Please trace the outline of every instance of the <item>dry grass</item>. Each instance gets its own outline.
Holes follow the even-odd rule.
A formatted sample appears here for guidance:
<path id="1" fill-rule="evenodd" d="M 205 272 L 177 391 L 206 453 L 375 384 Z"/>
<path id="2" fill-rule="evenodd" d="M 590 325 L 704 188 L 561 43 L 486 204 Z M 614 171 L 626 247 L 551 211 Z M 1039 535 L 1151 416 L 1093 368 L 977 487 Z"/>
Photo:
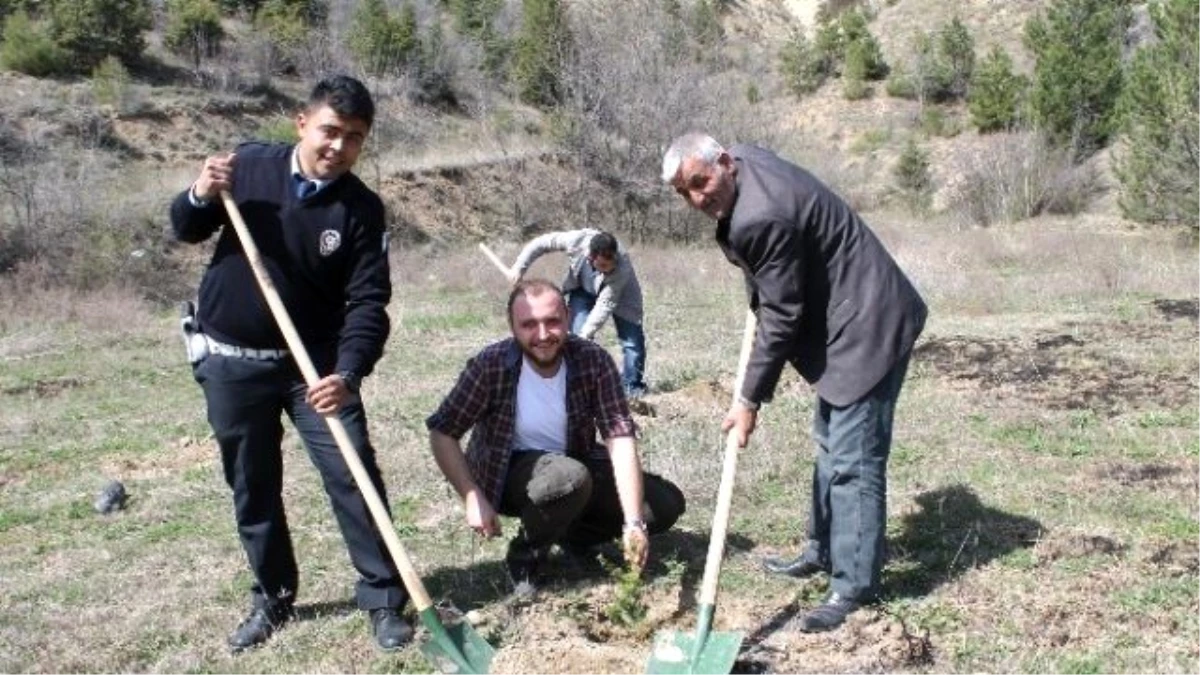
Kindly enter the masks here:
<path id="1" fill-rule="evenodd" d="M 933 310 L 901 402 L 891 473 L 888 597 L 835 634 L 806 637 L 788 621 L 819 597 L 824 583 L 765 579 L 756 568 L 765 552 L 796 550 L 808 491 L 810 391 L 788 374 L 741 464 L 716 628 L 747 632 L 740 672 L 1044 672 L 1191 671 L 1198 666 L 1196 389 L 1196 249 L 1156 232 L 1130 232 L 1097 220 L 1050 219 L 982 231 L 876 213 L 868 217 L 925 294 Z M 119 290 L 66 294 L 29 276 L 10 278 L 0 292 L 0 397 L 0 578 L 0 671 L 411 672 L 429 668 L 414 648 L 389 656 L 373 651 L 366 622 L 351 604 L 353 577 L 319 482 L 293 435 L 285 439 L 286 496 L 301 566 L 301 617 L 261 650 L 231 658 L 222 641 L 243 613 L 248 580 L 198 391 L 183 365 L 173 319 Z M 537 603 L 517 606 L 503 601 L 502 540 L 481 543 L 467 535 L 460 511 L 429 456 L 423 422 L 471 353 L 504 333 L 502 280 L 472 247 L 411 247 L 395 255 L 395 326 L 384 361 L 364 389 L 397 526 L 436 600 L 460 611 L 479 610 L 482 632 L 502 648 L 496 665 L 507 672 L 640 671 L 655 630 L 690 630 L 720 463 L 717 422 L 728 401 L 743 311 L 740 279 L 712 246 L 664 249 L 632 245 L 647 298 L 653 416 L 641 417 L 645 464 L 679 482 L 691 502 L 677 532 L 656 542 L 646 590 L 652 611 L 642 625 L 623 629 L 603 617 L 616 587 L 608 577 L 566 572 Z M 126 510 L 108 518 L 91 513 L 91 500 L 106 478 L 123 479 L 132 497 Z M 550 255 L 533 272 L 557 280 L 563 261 Z M 503 258 L 515 256 L 517 242 L 493 241 Z M 612 331 L 600 337 L 616 353 Z"/>

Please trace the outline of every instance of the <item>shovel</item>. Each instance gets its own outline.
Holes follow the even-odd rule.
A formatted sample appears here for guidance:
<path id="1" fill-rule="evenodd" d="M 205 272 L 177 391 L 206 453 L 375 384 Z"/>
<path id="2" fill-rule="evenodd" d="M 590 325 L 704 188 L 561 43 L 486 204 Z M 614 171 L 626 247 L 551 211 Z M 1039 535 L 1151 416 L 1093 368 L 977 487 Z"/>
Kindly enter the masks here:
<path id="1" fill-rule="evenodd" d="M 396 534 L 393 524 L 343 425 L 335 413 L 323 415 L 330 429 L 394 561 L 421 620 L 431 634 L 431 640 L 420 646 L 420 650 L 432 664 L 444 673 L 487 673 L 494 650 L 469 624 L 461 623 L 448 628 L 442 624 L 426 590 Z M 294 358 L 307 384 L 311 386 L 319 380 L 318 374 L 263 263 L 259 252 L 235 202 L 227 191 L 222 191 L 221 197 L 263 294 Z"/>
<path id="2" fill-rule="evenodd" d="M 739 450 L 735 429 L 731 429 L 727 435 L 722 473 L 702 584 L 698 600 L 698 624 L 695 634 L 673 631 L 661 631 L 656 635 L 652 652 L 647 664 L 647 672 L 652 674 L 697 673 L 728 673 L 732 668 L 744 638 L 742 632 L 711 632 L 720 570 L 724 551 Z M 756 316 L 748 310 L 734 388 L 734 398 L 740 392 L 756 331 Z"/>
<path id="3" fill-rule="evenodd" d="M 480 242 L 478 245 L 480 249 L 485 255 L 498 269 L 507 279 L 513 271 L 484 243 Z"/>

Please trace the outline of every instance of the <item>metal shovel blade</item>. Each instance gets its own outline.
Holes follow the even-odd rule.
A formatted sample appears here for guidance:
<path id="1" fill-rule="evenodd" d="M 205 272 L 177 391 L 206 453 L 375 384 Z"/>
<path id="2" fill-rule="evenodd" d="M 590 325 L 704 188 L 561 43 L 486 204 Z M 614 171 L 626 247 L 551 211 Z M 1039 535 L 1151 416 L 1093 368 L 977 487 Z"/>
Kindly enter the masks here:
<path id="1" fill-rule="evenodd" d="M 685 674 L 698 673 L 723 674 L 731 671 L 741 647 L 744 635 L 740 632 L 711 632 L 706 635 L 675 631 L 664 631 L 656 635 L 652 652 L 648 662 L 646 672 L 652 674 Z"/>
<path id="2" fill-rule="evenodd" d="M 433 607 L 429 607 L 419 613 L 422 622 L 431 633 L 431 639 L 419 646 L 420 651 L 440 672 L 448 674 L 459 673 L 483 674 L 489 672 L 490 663 L 495 651 L 474 629 L 470 624 L 463 622 L 447 626 L 442 624 Z"/>

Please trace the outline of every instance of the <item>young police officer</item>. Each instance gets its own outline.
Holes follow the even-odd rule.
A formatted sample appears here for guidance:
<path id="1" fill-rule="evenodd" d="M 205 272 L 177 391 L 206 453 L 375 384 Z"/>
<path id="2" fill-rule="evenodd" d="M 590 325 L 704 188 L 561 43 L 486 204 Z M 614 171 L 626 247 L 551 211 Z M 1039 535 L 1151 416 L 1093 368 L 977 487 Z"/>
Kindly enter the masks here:
<path id="1" fill-rule="evenodd" d="M 367 431 L 367 421 L 357 388 L 381 356 L 390 326 L 386 310 L 391 294 L 383 204 L 351 171 L 373 123 L 374 105 L 368 90 L 354 78 L 338 76 L 319 81 L 295 123 L 300 141 L 295 145 L 246 143 L 231 153 L 207 158 L 197 180 L 174 200 L 170 212 L 176 238 L 193 244 L 218 234 L 215 252 L 200 287 L 198 323 L 208 355 L 194 363 L 194 373 L 206 396 L 209 420 L 219 444 L 226 481 L 232 489 L 239 535 L 254 575 L 252 612 L 228 638 L 234 652 L 264 642 L 290 617 L 298 586 L 298 573 L 282 501 L 281 412 L 291 419 L 321 475 L 358 576 L 357 606 L 370 613 L 375 639 L 383 649 L 396 649 L 412 638 L 412 629 L 398 614 L 408 598 L 383 542 L 322 415 L 336 413 L 345 426 L 380 496 L 386 494 Z M 270 275 L 322 379 L 310 388 L 303 380 L 261 292 L 219 197 L 223 190 L 230 190 L 260 250 Z"/>

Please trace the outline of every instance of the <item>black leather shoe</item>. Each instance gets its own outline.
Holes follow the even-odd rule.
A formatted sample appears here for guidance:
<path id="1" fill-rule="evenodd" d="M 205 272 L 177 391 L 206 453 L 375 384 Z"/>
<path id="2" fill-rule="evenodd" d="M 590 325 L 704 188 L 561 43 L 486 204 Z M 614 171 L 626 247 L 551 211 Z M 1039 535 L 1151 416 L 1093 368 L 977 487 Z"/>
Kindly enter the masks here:
<path id="1" fill-rule="evenodd" d="M 236 653 L 260 644 L 266 641 L 280 628 L 287 622 L 291 615 L 291 607 L 284 605 L 272 607 L 255 607 L 247 617 L 228 638 L 228 644 L 232 651 Z"/>
<path id="2" fill-rule="evenodd" d="M 857 610 L 861 607 L 860 603 L 843 597 L 835 593 L 830 593 L 820 605 L 801 618 L 799 625 L 800 631 L 810 633 L 831 630 L 841 625 L 849 614 Z"/>
<path id="3" fill-rule="evenodd" d="M 829 565 L 819 563 L 806 554 L 802 554 L 794 559 L 789 559 L 778 557 L 769 557 L 764 559 L 762 563 L 763 567 L 767 572 L 789 576 L 795 578 L 804 578 L 822 572 L 829 572 Z"/>
<path id="4" fill-rule="evenodd" d="M 397 610 L 393 608 L 378 608 L 370 611 L 370 615 L 374 636 L 379 647 L 387 652 L 399 649 L 411 641 L 414 634 L 413 628 L 402 618 Z"/>

